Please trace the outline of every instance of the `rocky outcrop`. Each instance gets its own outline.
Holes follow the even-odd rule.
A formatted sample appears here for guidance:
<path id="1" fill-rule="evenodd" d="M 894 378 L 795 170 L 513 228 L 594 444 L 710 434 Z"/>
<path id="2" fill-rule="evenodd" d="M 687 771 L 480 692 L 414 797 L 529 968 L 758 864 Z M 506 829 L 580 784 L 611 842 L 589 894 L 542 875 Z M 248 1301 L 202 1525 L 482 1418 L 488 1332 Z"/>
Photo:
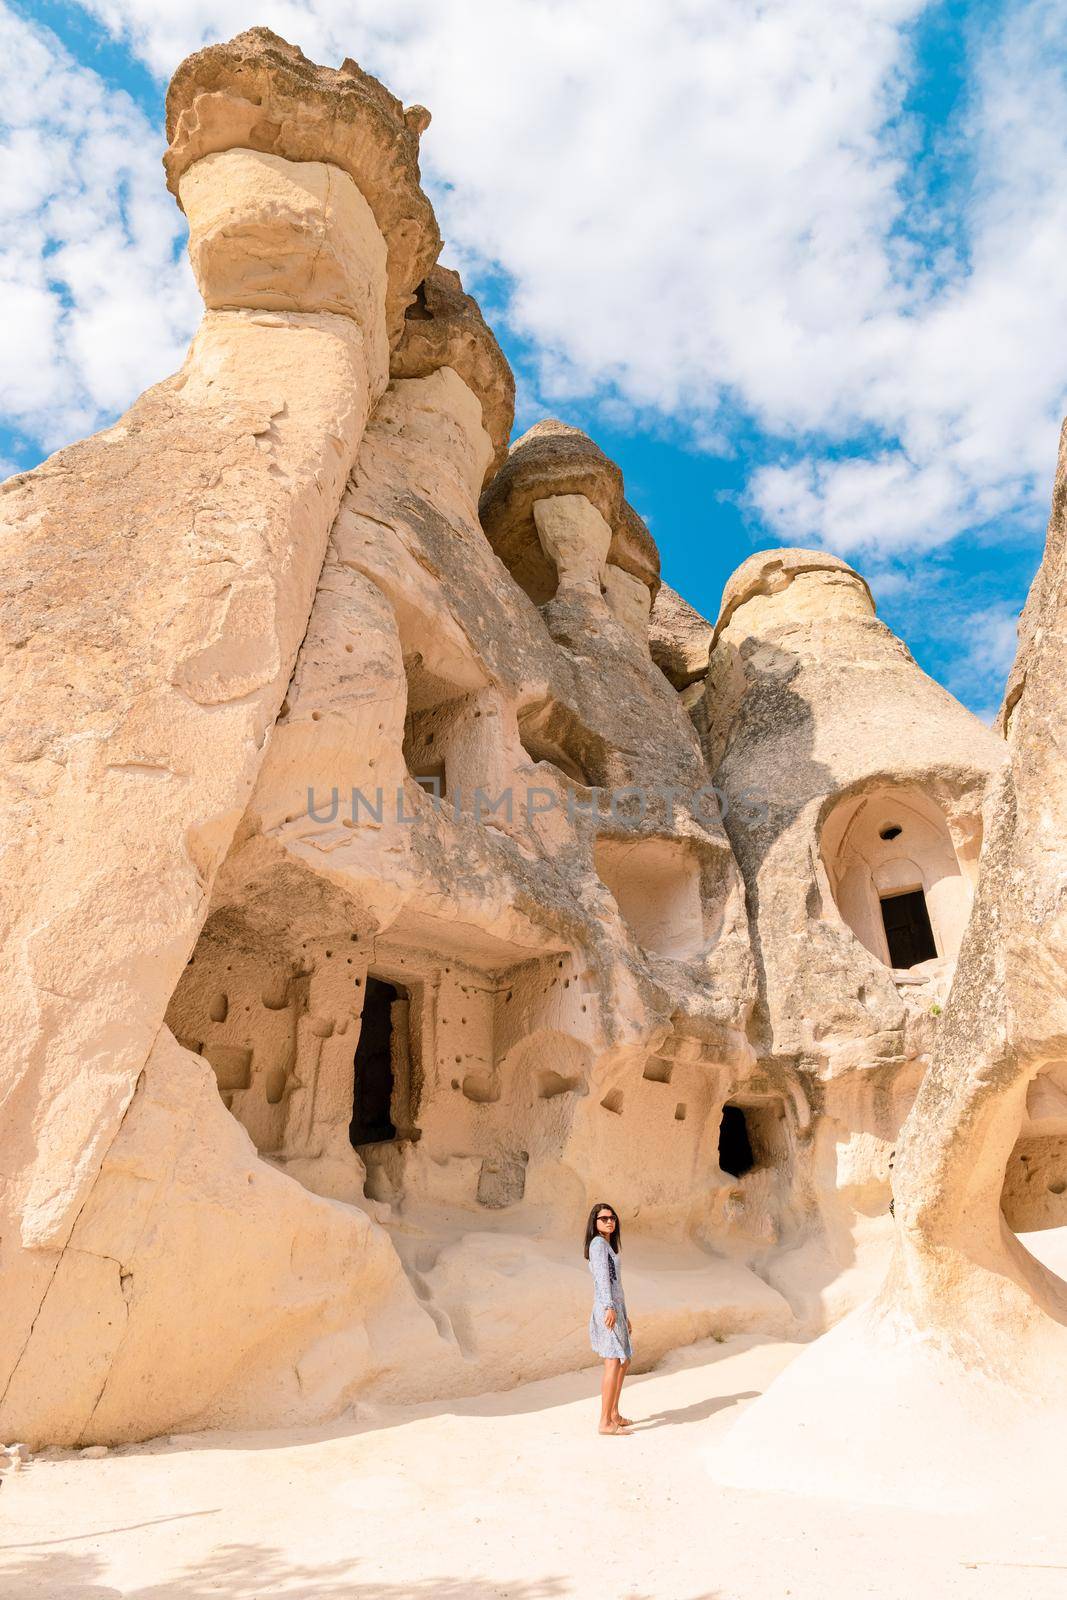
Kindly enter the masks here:
<path id="1" fill-rule="evenodd" d="M 549 418 L 534 425 L 515 444 L 481 500 L 480 513 L 486 536 L 514 579 L 537 605 L 553 596 L 558 580 L 552 561 L 541 546 L 533 518 L 533 503 L 553 497 L 579 496 L 589 502 L 610 529 L 609 565 L 639 580 L 648 589 L 650 606 L 659 585 L 659 554 L 643 523 L 624 498 L 622 472 L 584 433 L 561 422 Z"/>
<path id="2" fill-rule="evenodd" d="M 393 378 L 416 378 L 429 376 L 443 368 L 451 368 L 477 397 L 482 408 L 482 422 L 494 448 L 487 476 L 496 471 L 506 458 L 514 419 L 515 385 L 511 369 L 474 299 L 464 293 L 459 273 L 435 265 L 406 311 L 403 335 L 392 357 L 390 370 Z"/>
<path id="3" fill-rule="evenodd" d="M 786 1264 L 794 1303 L 813 1327 L 843 1310 L 858 1288 L 844 1268 L 860 1257 L 877 1273 L 891 1237 L 890 1187 L 900 1126 L 929 1059 L 973 896 L 986 795 L 1005 758 L 1002 742 L 920 670 L 902 643 L 877 619 L 868 585 L 846 563 L 824 551 L 759 551 L 726 584 L 706 681 L 702 717 L 709 766 L 722 797 L 725 823 L 745 881 L 759 996 L 750 1032 L 764 1069 L 786 1076 L 813 1111 L 810 1142 L 800 1153 L 798 1255 Z"/>
<path id="4" fill-rule="evenodd" d="M 615 1197 L 646 1311 L 639 1360 L 709 1334 L 820 1331 L 884 1274 L 897 1210 L 895 1267 L 863 1328 L 907 1326 L 956 1371 L 975 1348 L 1007 1395 L 1035 1385 L 1062 1335 L 1061 1291 L 1010 1238 L 998 1207 L 1036 1226 L 1055 1219 L 1067 1182 L 1060 908 L 1059 705 L 1063 544 L 1058 510 L 1009 699 L 1013 753 L 926 677 L 881 622 L 860 575 L 824 551 L 762 551 L 732 577 L 715 630 L 659 581 L 659 554 L 612 461 L 577 428 L 545 420 L 510 447 L 515 385 L 500 346 L 456 274 L 435 265 L 441 239 L 419 180 L 418 139 L 428 120 L 354 66 L 319 68 L 269 30 L 255 29 L 184 62 L 168 94 L 168 180 L 185 212 L 206 315 L 181 372 L 141 397 L 116 426 L 5 485 L 5 1006 L 0 1074 L 0 1437 L 91 1446 L 182 1428 L 318 1421 L 361 1399 L 431 1399 L 547 1376 L 585 1360 L 581 1224 L 593 1200 Z M 966 936 L 985 816 L 988 835 L 976 912 Z"/>
<path id="5" fill-rule="evenodd" d="M 141 1287 L 128 1268 L 129 1227 L 112 1206 L 119 1245 L 99 1222 L 85 1232 L 109 1153 L 142 1077 L 150 1099 L 155 1061 L 168 1047 L 163 1015 L 204 921 L 216 872 L 246 805 L 306 627 L 329 533 L 368 415 L 387 382 L 386 306 L 390 248 L 359 183 L 306 128 L 293 157 L 238 146 L 239 124 L 211 122 L 210 140 L 197 142 L 175 108 L 181 152 L 171 169 L 190 217 L 193 260 L 209 308 L 181 373 L 145 394 L 117 425 L 4 486 L 7 576 L 4 718 L 6 1042 L 0 1084 L 4 1123 L 2 1259 L 6 1311 L 0 1345 L 0 1432 L 68 1439 L 88 1430 L 127 1330 L 128 1297 Z M 181 96 L 200 109 L 218 88 L 209 51 L 183 68 Z M 346 128 L 376 147 L 383 137 L 378 107 L 349 96 Z M 283 1304 L 294 1292 L 287 1268 L 262 1267 L 261 1296 Z M 262 89 L 276 66 L 251 35 L 241 47 Z M 66 1345 L 70 1382 L 57 1386 L 53 1366 L 58 1343 Z M 126 1189 L 143 1194 L 147 1175 L 135 1170 Z M 236 1293 L 230 1315 L 239 1327 L 243 1300 Z M 265 1336 L 246 1325 L 244 1347 Z M 265 277 L 264 240 L 276 264 Z M 151 1339 L 152 1315 L 136 1334 Z M 417 249 L 420 282 L 428 249 Z M 187 1402 L 171 1391 L 173 1414 Z"/>
<path id="6" fill-rule="evenodd" d="M 867 583 L 840 559 L 817 551 L 771 550 L 752 556 L 727 583 L 705 685 L 708 763 L 724 796 L 727 829 L 747 884 L 752 931 L 761 975 L 760 1050 L 825 1063 L 835 1072 L 852 1063 L 902 1054 L 909 1000 L 943 1001 L 936 968 L 955 959 L 969 910 L 981 837 L 981 812 L 987 784 L 1004 762 L 1004 744 L 920 670 L 902 643 L 877 619 Z M 898 984 L 879 911 L 880 901 L 912 888 L 924 891 L 934 943 L 919 972 Z M 913 996 L 916 974 L 934 986 L 926 998 Z"/>
<path id="7" fill-rule="evenodd" d="M 419 139 L 431 119 L 422 106 L 404 107 L 386 88 L 349 59 L 337 71 L 311 63 L 300 50 L 266 28 L 258 27 L 195 53 L 179 66 L 169 86 L 166 104 L 167 151 L 164 160 L 168 185 L 185 210 L 181 180 L 194 164 L 219 152 L 239 149 L 261 153 L 299 164 L 326 162 L 332 172 L 347 174 L 370 206 L 387 249 L 385 322 L 391 347 L 403 334 L 404 314 L 437 258 L 442 243 L 430 202 L 420 188 Z M 245 227 L 245 256 L 254 255 L 253 240 L 259 245 L 262 267 L 278 271 L 295 242 L 291 234 L 273 233 L 275 218 L 264 217 Z"/>
<path id="8" fill-rule="evenodd" d="M 239 1040 L 252 1044 L 250 1070 L 230 1102 L 276 1167 L 321 1193 L 374 1210 L 442 1336 L 432 1366 L 436 1394 L 506 1382 L 511 1371 L 554 1371 L 530 1334 L 503 1337 L 494 1323 L 521 1261 L 564 1320 L 574 1279 L 539 1265 L 535 1248 L 496 1241 L 495 1224 L 565 1240 L 621 1161 L 632 1163 L 630 1204 L 654 1226 L 670 1229 L 718 1195 L 699 1174 L 698 1156 L 731 1083 L 748 1071 L 744 1026 L 752 990 L 740 888 L 721 822 L 662 805 L 663 784 L 686 800 L 706 782 L 695 733 L 670 688 L 600 590 L 611 534 L 590 502 L 567 506 L 544 545 L 557 568 L 557 597 L 539 612 L 496 559 L 478 524 L 477 496 L 492 449 L 479 399 L 450 364 L 420 378 L 394 378 L 368 429 L 332 537 L 303 649 L 251 804 L 217 885 L 211 918 L 170 1011 L 174 1031 L 226 1066 Z M 353 1144 L 351 1121 L 361 1033 L 382 990 L 387 990 L 395 1076 L 390 1108 L 398 1138 Z M 269 989 L 263 954 L 288 967 L 274 992 L 297 1008 L 303 982 L 316 1031 L 298 1040 L 285 1076 L 273 1092 L 258 1063 L 274 1060 L 259 997 Z M 704 1289 L 688 1276 L 663 1329 L 708 1325 Z M 791 1319 L 786 1303 L 739 1266 L 750 1300 L 782 1327 Z M 419 1368 L 401 1331 L 389 1391 L 411 1393 Z M 648 793 L 647 817 L 612 814 L 614 792 Z M 712 1316 L 713 1325 L 741 1327 L 752 1314 L 729 1303 Z M 532 497 L 535 516 L 566 497 Z M 228 1010 L 213 1024 L 212 1003 L 225 990 Z M 573 1360 L 571 1345 L 552 1346 L 556 1362 Z M 272 1122 L 266 1102 L 272 1092 L 283 1113 Z"/>
<path id="9" fill-rule="evenodd" d="M 1063 1218 L 1058 1164 L 1065 1131 L 1067 1028 L 1067 775 L 1062 684 L 1067 662 L 1067 573 L 1064 569 L 1067 450 L 1062 443 L 1045 557 L 1028 602 L 1006 704 L 1010 765 L 997 774 L 990 796 L 977 893 L 929 1066 L 899 1140 L 893 1180 L 897 1224 L 889 1272 L 875 1297 L 803 1355 L 734 1432 L 718 1472 L 730 1482 L 784 1484 L 802 1469 L 809 1487 L 853 1498 L 1002 1510 L 1016 1498 L 1054 1502 L 1065 1410 L 1062 1398 L 1067 1370 L 1067 1287 L 1013 1233 L 1001 1202 L 1010 1193 L 1020 1223 L 1042 1228 Z M 878 1416 L 878 1449 L 854 1426 L 856 1416 Z M 1027 1240 L 1040 1255 L 1040 1232 Z"/>
<path id="10" fill-rule="evenodd" d="M 357 1393 L 412 1397 L 490 1386 L 572 1362 L 569 1344 L 503 1341 L 488 1328 L 515 1266 L 483 1238 L 496 1219 L 569 1237 L 596 1186 L 658 1149 L 632 1187 L 631 1206 L 668 1230 L 716 1204 L 697 1159 L 732 1080 L 747 1071 L 751 970 L 739 880 L 712 796 L 691 810 L 706 777 L 693 728 L 647 650 L 656 548 L 623 499 L 619 470 L 573 430 L 516 453 L 527 528 L 552 576 L 553 600 L 540 612 L 495 555 L 478 519 L 478 497 L 508 439 L 514 386 L 498 346 L 456 276 L 433 268 L 437 236 L 417 182 L 415 118 L 357 69 L 322 70 L 260 29 L 189 59 L 171 86 L 168 172 L 190 221 L 190 255 L 209 311 L 181 375 L 143 397 L 117 427 L 7 487 L 18 529 L 8 755 L 14 821 L 4 1147 L 6 1320 L 0 1345 L 0 1431 L 41 1442 L 111 1442 L 185 1425 L 276 1422 L 332 1414 Z M 763 1318 L 786 1327 L 789 1307 L 741 1265 L 709 1295 L 693 1252 L 657 1323 L 656 1346 Z"/>
<path id="11" fill-rule="evenodd" d="M 661 584 L 651 609 L 649 637 L 650 648 L 653 659 L 676 689 L 680 691 L 703 681 L 707 673 L 714 627 L 667 584 Z"/>

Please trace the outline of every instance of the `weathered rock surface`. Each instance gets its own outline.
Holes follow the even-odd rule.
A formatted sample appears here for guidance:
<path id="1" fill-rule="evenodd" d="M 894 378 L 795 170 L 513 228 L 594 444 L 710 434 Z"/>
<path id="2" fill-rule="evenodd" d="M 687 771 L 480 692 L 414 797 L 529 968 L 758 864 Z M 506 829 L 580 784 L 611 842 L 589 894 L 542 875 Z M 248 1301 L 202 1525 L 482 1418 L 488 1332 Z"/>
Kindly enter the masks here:
<path id="1" fill-rule="evenodd" d="M 403 331 L 404 312 L 437 258 L 442 244 L 432 208 L 421 188 L 418 156 L 420 136 L 430 119 L 423 107 L 406 108 L 378 81 L 347 59 L 338 71 L 311 63 L 300 50 L 266 28 L 258 27 L 195 53 L 182 63 L 171 80 L 166 103 L 167 152 L 164 161 L 168 184 L 184 208 L 180 179 L 196 162 L 217 152 L 237 148 L 266 153 L 295 163 L 324 162 L 350 176 L 369 205 L 388 249 L 386 322 L 390 345 L 396 345 Z M 276 270 L 287 270 L 278 240 L 270 251 Z"/>
<path id="2" fill-rule="evenodd" d="M 390 372 L 396 379 L 425 377 L 444 367 L 451 367 L 481 403 L 483 425 L 493 445 L 493 457 L 488 472 L 495 472 L 506 458 L 514 418 L 515 384 L 511 369 L 475 300 L 464 292 L 458 272 L 435 265 L 429 273 L 406 312 L 403 335 L 392 357 Z"/>
<path id="3" fill-rule="evenodd" d="M 5 634 L 3 738 L 6 1004 L 4 1010 L 2 1256 L 6 1312 L 0 1340 L 0 1415 L 15 1434 L 76 1439 L 103 1390 L 125 1317 L 124 1254 L 99 1230 L 90 1249 L 72 1242 L 160 1031 L 168 1002 L 203 922 L 213 880 L 246 803 L 305 631 L 330 527 L 369 411 L 385 383 L 386 245 L 352 177 L 338 172 L 327 195 L 321 169 L 221 148 L 221 134 L 207 162 L 184 173 L 205 296 L 221 300 L 242 285 L 240 238 L 247 240 L 243 308 L 208 311 L 181 373 L 144 395 L 117 425 L 4 486 Z M 283 266 L 289 310 L 256 304 L 262 266 L 256 243 L 265 221 L 280 250 L 278 196 L 285 195 L 299 251 L 315 214 L 336 283 L 358 274 L 342 309 L 324 310 L 319 281 Z M 54 1361 L 61 1346 L 72 1375 L 57 1384 Z M 222 216 L 227 249 L 208 249 Z M 266 1333 L 244 1329 L 245 1348 Z"/>
<path id="4" fill-rule="evenodd" d="M 1061 1146 L 1067 1065 L 1067 773 L 1062 685 L 1067 667 L 1067 572 L 1064 567 L 1067 446 L 1062 442 L 1044 562 L 1030 594 L 1006 705 L 1011 765 L 998 774 L 991 794 L 976 898 L 929 1068 L 900 1137 L 893 1179 L 897 1225 L 889 1272 L 875 1298 L 806 1352 L 733 1433 L 719 1471 L 727 1480 L 774 1486 L 802 1469 L 807 1484 L 851 1498 L 1003 1509 L 1015 1499 L 1055 1500 L 1067 1407 L 1067 1286 L 1014 1235 L 1001 1206 L 1012 1162 L 1027 1163 L 1012 1188 L 1018 1226 L 1035 1206 L 1045 1227 L 1064 1187 L 1035 1152 Z M 878 1417 L 879 1449 L 854 1425 L 857 1416 Z"/>
<path id="5" fill-rule="evenodd" d="M 482 1387 L 573 1360 L 574 1345 L 486 1332 L 516 1288 L 512 1252 L 482 1241 L 487 1226 L 569 1237 L 620 1160 L 631 1162 L 632 1206 L 668 1230 L 710 1198 L 697 1160 L 723 1086 L 748 1069 L 744 1024 L 752 987 L 739 884 L 718 816 L 671 815 L 653 791 L 664 782 L 686 797 L 705 784 L 694 730 L 640 640 L 617 621 L 600 587 L 612 533 L 584 496 L 535 499 L 557 575 L 557 597 L 539 613 L 496 559 L 477 522 L 477 496 L 492 449 L 477 397 L 450 364 L 420 378 L 394 379 L 369 426 L 336 524 L 287 702 L 194 961 L 170 1008 L 174 1030 L 226 1064 L 265 988 L 262 950 L 290 966 L 277 990 L 321 1020 L 315 1036 L 299 1040 L 278 1098 L 289 1110 L 271 1121 L 256 1062 L 278 1059 L 252 1022 L 253 1063 L 229 1103 L 281 1168 L 324 1193 L 376 1208 L 442 1338 L 433 1366 L 434 1393 Z M 403 1116 L 394 1085 L 393 1124 L 414 1123 L 408 1137 L 351 1147 L 354 1062 L 363 996 L 386 984 L 401 1000 L 410 1096 Z M 568 1316 L 585 1267 L 534 1273 L 543 1317 Z M 648 790 L 649 818 L 597 816 L 589 783 Z M 698 1281 L 686 1278 L 661 1323 L 663 1347 L 682 1330 L 715 1325 L 692 1315 Z M 735 1269 L 749 1317 L 773 1304 L 752 1274 Z M 645 859 L 670 888 L 654 921 L 645 902 Z M 655 1080 L 645 1072 L 651 1047 L 676 1060 Z M 211 1024 L 211 999 L 224 988 L 229 1000 L 222 1024 Z"/>
<path id="6" fill-rule="evenodd" d="M 478 521 L 478 496 L 510 427 L 512 384 L 496 342 L 456 279 L 397 247 L 410 238 L 392 202 L 425 219 L 394 101 L 354 72 L 322 73 L 273 38 L 256 32 L 186 62 L 171 93 L 169 170 L 190 219 L 190 252 L 209 311 L 183 373 L 142 399 L 117 428 L 9 486 L 19 583 L 10 608 L 25 720 L 9 730 L 24 857 L 8 887 L 14 932 L 5 1129 L 6 1228 L 3 1425 L 29 1438 L 90 1445 L 193 1424 L 278 1421 L 333 1413 L 356 1391 L 400 1396 L 463 1391 L 506 1379 L 499 1339 L 465 1350 L 433 1261 L 495 1304 L 507 1286 L 463 1265 L 470 1220 L 572 1230 L 650 1118 L 675 1176 L 635 1182 L 633 1206 L 670 1229 L 709 1199 L 696 1162 L 720 1085 L 747 1069 L 751 971 L 739 881 L 714 802 L 698 815 L 651 792 L 666 781 L 685 798 L 706 781 L 694 730 L 647 651 L 650 584 L 617 567 L 640 591 L 603 582 L 614 551 L 654 577 L 655 547 L 612 490 L 611 525 L 579 494 L 539 547 L 556 572 L 555 600 L 540 614 L 494 555 Z M 540 474 L 525 471 L 531 531 L 560 507 L 553 447 Z M 633 815 L 596 815 L 594 784 L 647 788 Z M 661 1340 L 689 1335 L 694 1287 L 661 1324 Z M 619 474 L 587 439 L 566 438 L 605 478 Z M 772 1304 L 757 1278 L 740 1272 L 752 1309 Z M 672 1066 L 645 1077 L 651 1047 Z M 74 500 L 86 559 L 70 538 Z"/>
<path id="7" fill-rule="evenodd" d="M 1002 742 L 928 677 L 876 616 L 867 584 L 839 558 L 817 551 L 768 550 L 746 560 L 726 585 L 707 677 L 703 717 L 709 766 L 723 798 L 725 823 L 745 881 L 760 993 L 750 1032 L 763 1069 L 785 1077 L 814 1109 L 813 1142 L 797 1154 L 807 1196 L 799 1233 L 829 1244 L 836 1267 L 796 1272 L 794 1304 L 838 1313 L 836 1280 L 856 1254 L 855 1213 L 880 1219 L 884 1249 L 890 1235 L 890 1181 L 899 1126 L 927 1064 L 972 899 L 986 794 L 1006 755 Z M 917 927 L 898 930 L 896 940 L 926 940 L 911 950 L 890 949 L 888 927 L 896 908 L 916 913 Z"/>
<path id="8" fill-rule="evenodd" d="M 486 536 L 514 579 L 537 605 L 554 595 L 558 576 L 541 546 L 533 521 L 534 501 L 554 496 L 581 495 L 599 512 L 612 531 L 608 561 L 642 580 L 654 597 L 659 585 L 659 555 L 643 522 L 624 499 L 622 472 L 584 433 L 555 419 L 545 419 L 528 430 L 515 444 L 481 499 L 480 514 Z"/>
<path id="9" fill-rule="evenodd" d="M 428 121 L 350 63 L 322 69 L 267 30 L 255 29 L 184 62 L 168 95 L 168 179 L 189 219 L 191 260 L 208 310 L 181 372 L 141 397 L 117 425 L 3 486 L 3 759 L 6 994 L 0 1063 L 0 1437 L 95 1448 L 176 1429 L 321 1420 L 358 1400 L 469 1395 L 585 1361 L 589 1280 L 578 1242 L 587 1210 L 608 1195 L 624 1220 L 640 1365 L 709 1333 L 819 1331 L 883 1278 L 898 1215 L 895 1267 L 864 1326 L 883 1351 L 935 1347 L 952 1396 L 968 1347 L 982 1350 L 1000 1414 L 1024 1411 L 1062 1337 L 1061 1287 L 1010 1238 L 1006 1224 L 1052 1226 L 1067 1192 L 1067 1077 L 1062 993 L 1062 508 L 1057 510 L 1009 698 L 1012 752 L 929 680 L 876 617 L 866 583 L 824 552 L 762 551 L 729 580 L 716 630 L 659 582 L 659 556 L 614 464 L 578 430 L 546 420 L 509 448 L 515 383 L 476 303 L 435 259 L 441 242 L 418 173 L 418 137 Z M 977 911 L 966 935 L 985 817 L 987 837 Z M 829 1351 L 857 1349 L 847 1322 Z"/>
<path id="10" fill-rule="evenodd" d="M 651 609 L 649 641 L 653 659 L 676 689 L 680 691 L 701 680 L 706 676 L 714 630 L 711 624 L 668 585 L 661 584 Z"/>
<path id="11" fill-rule="evenodd" d="M 709 764 L 724 795 L 727 828 L 747 883 L 761 981 L 761 1049 L 769 1053 L 820 1058 L 839 1069 L 878 1035 L 889 1036 L 879 1054 L 902 1052 L 907 997 L 897 993 L 878 909 L 879 897 L 921 886 L 929 902 L 935 960 L 954 959 L 970 907 L 986 786 L 1005 761 L 1004 744 L 919 669 L 901 642 L 877 619 L 866 583 L 839 559 L 816 552 L 770 550 L 750 558 L 726 585 L 707 681 L 705 710 Z"/>

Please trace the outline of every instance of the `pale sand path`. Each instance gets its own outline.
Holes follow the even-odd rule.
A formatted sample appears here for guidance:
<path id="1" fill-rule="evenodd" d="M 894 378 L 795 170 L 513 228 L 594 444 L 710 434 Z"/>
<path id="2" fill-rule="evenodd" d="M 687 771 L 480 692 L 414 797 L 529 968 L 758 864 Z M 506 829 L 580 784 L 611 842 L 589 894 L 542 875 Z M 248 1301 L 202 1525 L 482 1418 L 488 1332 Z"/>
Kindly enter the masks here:
<path id="1" fill-rule="evenodd" d="M 104 1460 L 44 1459 L 5 1479 L 0 1497 L 0 1592 L 6 1600 L 93 1600 L 119 1595 L 137 1600 L 256 1600 L 268 1596 L 542 1600 L 575 1596 L 596 1600 L 905 1600 L 952 1600 L 1060 1600 L 1067 1591 L 1067 1526 L 1026 1526 L 981 1516 L 948 1516 L 720 1489 L 710 1481 L 703 1459 L 745 1402 L 787 1364 L 796 1347 L 740 1335 L 723 1345 L 696 1345 L 627 1387 L 628 1411 L 649 1421 L 629 1439 L 602 1439 L 595 1433 L 597 1372 L 590 1370 L 480 1399 L 378 1415 L 374 1425 L 307 1432 L 201 1436 L 122 1450 Z"/>

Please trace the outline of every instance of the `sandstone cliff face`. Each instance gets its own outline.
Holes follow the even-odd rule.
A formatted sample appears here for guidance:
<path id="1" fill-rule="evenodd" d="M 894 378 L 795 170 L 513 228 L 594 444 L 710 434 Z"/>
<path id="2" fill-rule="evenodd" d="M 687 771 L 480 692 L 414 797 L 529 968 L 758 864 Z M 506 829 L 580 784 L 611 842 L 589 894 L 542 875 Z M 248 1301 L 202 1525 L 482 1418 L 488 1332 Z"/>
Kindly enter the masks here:
<path id="1" fill-rule="evenodd" d="M 537 495 L 522 443 L 511 451 L 511 476 L 530 475 L 529 535 L 538 527 L 557 574 L 556 597 L 538 612 L 493 553 L 478 522 L 478 492 L 493 451 L 480 398 L 449 364 L 422 378 L 395 378 L 372 419 L 336 523 L 294 678 L 245 820 L 218 881 L 212 914 L 170 1011 L 175 1032 L 210 1058 L 243 1047 L 249 1064 L 230 1103 L 275 1165 L 317 1191 L 371 1210 L 391 1235 L 438 1342 L 432 1381 L 436 1393 L 545 1372 L 581 1360 L 583 1278 L 557 1259 L 599 1191 L 625 1174 L 629 1210 L 669 1235 L 716 1193 L 700 1159 L 730 1083 L 747 1071 L 751 978 L 740 884 L 717 813 L 693 816 L 686 802 L 707 785 L 694 731 L 640 636 L 615 616 L 601 585 L 612 534 L 584 496 Z M 674 1287 L 646 1330 L 648 1354 L 668 1347 L 680 1329 L 787 1322 L 786 1305 L 746 1272 L 726 1270 L 722 1282 Z M 351 1127 L 361 1068 L 358 1041 L 386 988 L 393 1078 L 388 1114 L 398 1137 L 360 1140 Z M 275 1018 L 261 1004 L 279 966 L 283 1010 L 295 1012 L 295 1046 L 276 1080 Z M 409 1342 L 400 1341 L 380 1392 L 410 1393 L 417 1377 Z M 537 1317 L 513 1327 L 516 1275 Z M 464 307 L 454 332 L 467 348 L 472 313 Z M 631 814 L 611 815 L 611 796 L 626 790 Z M 447 323 L 432 332 L 443 357 L 451 347 Z M 546 1339 L 554 1321 L 573 1332 Z"/>
<path id="2" fill-rule="evenodd" d="M 334 73 L 260 28 L 184 62 L 168 95 L 168 179 L 186 213 L 206 315 L 182 372 L 142 397 L 118 425 L 4 486 L 9 545 L 4 767 L 9 825 L 0 1210 L 6 1317 L 0 1333 L 0 1435 L 62 1443 L 130 1440 L 180 1427 L 321 1419 L 362 1397 L 423 1398 L 499 1387 L 587 1361 L 588 1276 L 576 1241 L 589 1206 L 607 1195 L 626 1222 L 628 1291 L 642 1304 L 640 1360 L 711 1332 L 817 1330 L 859 1299 L 888 1258 L 890 1187 L 901 1122 L 936 1048 L 923 1096 L 937 1123 L 968 1098 L 962 998 L 940 1024 L 970 906 L 988 796 L 1004 765 L 1004 746 L 926 677 L 878 620 L 863 579 L 824 552 L 763 552 L 731 578 L 715 631 L 660 582 L 658 554 L 614 464 L 576 428 L 546 419 L 509 447 L 515 390 L 505 357 L 457 275 L 434 265 L 441 240 L 418 178 L 418 136 L 428 122 L 348 61 Z M 1054 1216 L 1052 1126 L 1062 1094 L 1048 1047 L 1026 1046 L 1027 1073 L 1043 1065 L 1015 1161 L 1004 1203 L 1021 1216 Z M 917 1113 L 899 1157 L 898 1206 L 917 1235 L 948 1207 L 923 1186 L 941 1158 Z M 1052 628 L 1042 610 L 1012 721 L 1037 704 Z M 1049 1172 L 1039 1209 L 1025 1172 Z"/>
<path id="3" fill-rule="evenodd" d="M 1049 1380 L 1048 1361 L 1067 1365 L 1067 1286 L 1037 1263 L 1014 1236 L 1012 1227 L 1044 1227 L 1067 1220 L 1062 1174 L 1067 1122 L 1067 767 L 1062 683 L 1067 659 L 1067 574 L 1064 569 L 1067 449 L 1062 438 L 1045 556 L 1023 617 L 1019 652 L 1009 686 L 1008 737 L 1011 762 L 997 790 L 975 906 L 935 1056 L 905 1133 L 895 1187 L 902 1226 L 883 1303 L 931 1332 L 956 1357 L 980 1347 L 987 1372 L 1038 1397 Z"/>

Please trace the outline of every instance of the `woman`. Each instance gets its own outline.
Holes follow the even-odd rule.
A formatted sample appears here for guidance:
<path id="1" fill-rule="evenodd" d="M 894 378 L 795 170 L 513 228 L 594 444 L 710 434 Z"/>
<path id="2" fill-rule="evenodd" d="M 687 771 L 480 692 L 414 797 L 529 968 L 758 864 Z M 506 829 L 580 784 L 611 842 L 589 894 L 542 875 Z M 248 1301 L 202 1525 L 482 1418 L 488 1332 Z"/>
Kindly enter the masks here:
<path id="1" fill-rule="evenodd" d="M 619 1414 L 619 1400 L 623 1381 L 632 1359 L 630 1336 L 632 1327 L 627 1315 L 618 1262 L 621 1245 L 621 1234 L 617 1213 L 605 1202 L 592 1207 L 587 1224 L 584 1252 L 594 1278 L 595 1296 L 589 1331 L 592 1350 L 604 1359 L 600 1423 L 600 1434 L 619 1434 L 632 1425 L 630 1420 Z"/>

